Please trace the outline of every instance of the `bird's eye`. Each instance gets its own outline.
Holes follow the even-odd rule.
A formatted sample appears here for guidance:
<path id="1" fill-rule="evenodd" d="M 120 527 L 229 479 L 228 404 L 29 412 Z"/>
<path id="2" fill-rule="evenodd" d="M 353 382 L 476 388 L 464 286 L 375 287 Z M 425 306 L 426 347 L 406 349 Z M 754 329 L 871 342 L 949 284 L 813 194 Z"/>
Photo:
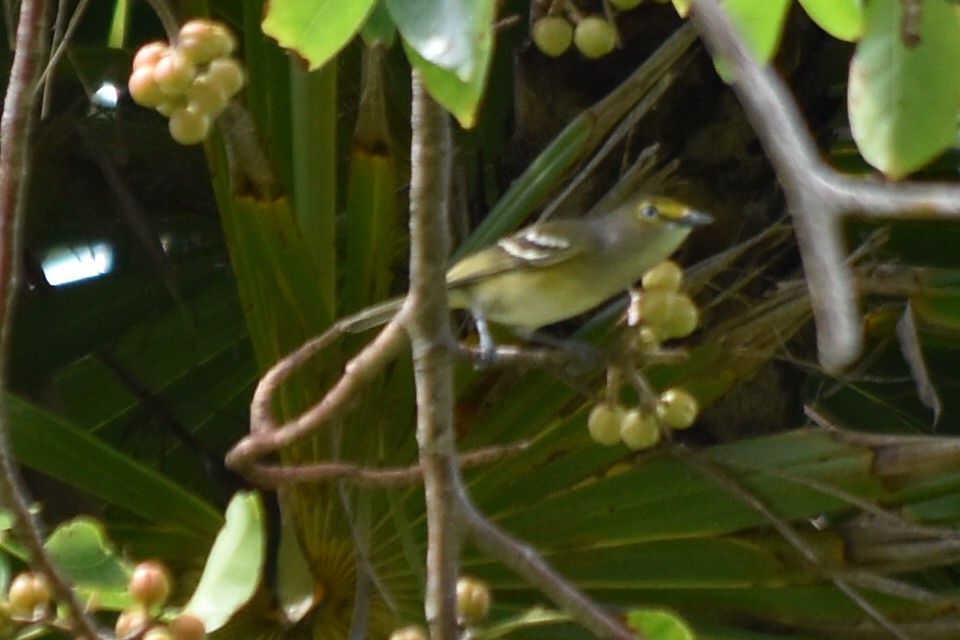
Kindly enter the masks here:
<path id="1" fill-rule="evenodd" d="M 657 208 L 651 204 L 646 204 L 642 206 L 640 213 L 641 217 L 647 219 L 653 219 L 659 217 L 659 212 Z"/>

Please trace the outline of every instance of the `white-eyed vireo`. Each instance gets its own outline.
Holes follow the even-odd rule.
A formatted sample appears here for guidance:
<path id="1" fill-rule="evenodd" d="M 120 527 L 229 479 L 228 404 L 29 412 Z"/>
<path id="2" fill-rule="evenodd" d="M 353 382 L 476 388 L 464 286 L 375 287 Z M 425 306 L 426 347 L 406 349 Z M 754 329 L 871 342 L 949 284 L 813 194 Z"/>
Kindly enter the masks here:
<path id="1" fill-rule="evenodd" d="M 528 332 L 576 316 L 623 292 L 640 279 L 644 272 L 668 257 L 681 245 L 693 228 L 710 222 L 712 218 L 677 201 L 663 197 L 644 197 L 633 200 L 602 216 L 543 222 L 526 227 L 488 247 L 466 256 L 451 267 L 446 274 L 450 309 L 469 309 L 477 322 L 483 354 L 491 354 L 495 348 L 486 326 L 488 320 Z M 375 308 L 359 322 L 358 328 L 366 328 L 387 320 L 399 305 L 395 301 Z"/>

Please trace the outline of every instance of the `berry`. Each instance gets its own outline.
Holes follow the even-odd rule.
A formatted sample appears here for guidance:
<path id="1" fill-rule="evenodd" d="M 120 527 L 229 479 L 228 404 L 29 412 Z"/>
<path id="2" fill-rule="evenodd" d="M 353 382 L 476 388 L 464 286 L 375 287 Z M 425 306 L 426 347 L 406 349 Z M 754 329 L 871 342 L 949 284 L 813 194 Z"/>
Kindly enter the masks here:
<path id="1" fill-rule="evenodd" d="M 154 41 L 144 45 L 137 50 L 132 62 L 132 69 L 135 71 L 143 67 L 153 67 L 169 50 L 169 46 L 166 42 L 160 41 Z"/>
<path id="2" fill-rule="evenodd" d="M 643 325 L 639 327 L 637 334 L 637 345 L 640 350 L 646 352 L 655 352 L 660 350 L 662 345 L 659 337 L 656 332 L 649 325 Z"/>
<path id="3" fill-rule="evenodd" d="M 604 402 L 595 406 L 591 411 L 588 418 L 588 430 L 591 438 L 595 443 L 611 447 L 620 441 L 620 430 L 625 414 L 623 407 L 617 404 Z"/>
<path id="4" fill-rule="evenodd" d="M 192 60 L 185 54 L 177 50 L 173 50 L 157 61 L 153 68 L 153 78 L 162 92 L 169 96 L 179 96 L 184 94 L 196 75 L 196 68 Z"/>
<path id="5" fill-rule="evenodd" d="M 184 145 L 191 145 L 200 143 L 209 135 L 211 124 L 211 117 L 188 106 L 174 112 L 170 115 L 169 130 L 172 138 L 178 143 Z"/>
<path id="6" fill-rule="evenodd" d="M 187 22 L 181 27 L 177 44 L 177 48 L 189 56 L 195 64 L 206 64 L 217 58 L 228 56 L 234 51 L 236 44 L 234 37 L 226 27 L 220 23 L 204 19 L 196 19 Z"/>
<path id="7" fill-rule="evenodd" d="M 534 43 L 541 52 L 550 57 L 557 57 L 563 54 L 572 44 L 574 31 L 573 27 L 565 17 L 556 15 L 542 17 L 532 25 L 531 34 Z"/>
<path id="8" fill-rule="evenodd" d="M 655 288 L 644 291 L 640 303 L 641 316 L 643 323 L 650 327 L 660 339 L 682 338 L 691 334 L 697 327 L 699 320 L 699 313 L 697 307 L 690 297 L 685 294 Z"/>
<path id="9" fill-rule="evenodd" d="M 394 630 L 390 635 L 389 640 L 429 640 L 426 631 L 419 626 L 414 625 Z"/>
<path id="10" fill-rule="evenodd" d="M 620 436 L 626 446 L 633 450 L 643 450 L 651 448 L 659 442 L 661 435 L 660 427 L 655 416 L 645 412 L 639 408 L 634 408 L 626 411 L 620 430 Z"/>
<path id="11" fill-rule="evenodd" d="M 585 57 L 593 59 L 599 58 L 610 53 L 617 44 L 617 35 L 615 27 L 603 17 L 598 15 L 584 17 L 577 25 L 574 32 L 574 42 L 576 46 Z"/>
<path id="12" fill-rule="evenodd" d="M 128 80 L 128 87 L 131 97 L 138 105 L 150 108 L 156 107 L 168 98 L 161 90 L 159 86 L 154 79 L 154 66 L 144 66 L 134 70 Z"/>
<path id="13" fill-rule="evenodd" d="M 244 85 L 246 80 L 243 68 L 239 62 L 233 58 L 227 57 L 222 58 L 218 58 L 212 61 L 206 74 L 209 79 L 220 87 L 224 94 L 231 97 L 237 94 Z"/>
<path id="14" fill-rule="evenodd" d="M 151 624 L 152 619 L 144 609 L 140 608 L 123 610 L 118 617 L 115 624 L 115 633 L 118 638 L 122 638 L 143 630 Z"/>
<path id="15" fill-rule="evenodd" d="M 642 323 L 654 329 L 659 337 L 664 337 L 659 329 L 670 322 L 673 304 L 672 300 L 675 294 L 661 289 L 644 290 L 640 299 L 640 312 Z"/>
<path id="16" fill-rule="evenodd" d="M 210 116 L 215 117 L 222 113 L 228 102 L 228 98 L 220 85 L 210 79 L 205 73 L 194 79 L 186 93 L 186 99 L 192 109 Z"/>
<path id="17" fill-rule="evenodd" d="M 468 625 L 475 624 L 483 621 L 489 613 L 492 598 L 489 586 L 484 582 L 472 577 L 465 576 L 458 579 L 456 586 L 457 606 L 458 618 Z"/>
<path id="18" fill-rule="evenodd" d="M 8 602 L 13 616 L 33 620 L 41 618 L 50 603 L 51 597 L 51 591 L 46 577 L 39 573 L 31 572 L 22 572 L 15 577 L 8 589 Z"/>
<path id="19" fill-rule="evenodd" d="M 186 99 L 183 97 L 177 97 L 173 98 L 167 98 L 155 107 L 156 111 L 165 117 L 170 118 L 172 114 L 179 110 L 184 109 L 188 106 Z"/>
<path id="20" fill-rule="evenodd" d="M 136 566 L 128 584 L 128 590 L 135 600 L 147 608 L 163 605 L 166 601 L 171 589 L 171 581 L 166 568 L 162 563 L 155 561 L 145 561 Z"/>
<path id="21" fill-rule="evenodd" d="M 180 614 L 169 623 L 169 626 L 173 640 L 204 640 L 206 637 L 206 631 L 203 622 L 195 616 L 188 614 Z"/>
<path id="22" fill-rule="evenodd" d="M 683 269 L 676 263 L 669 260 L 665 260 L 648 271 L 643 275 L 642 282 L 642 286 L 644 290 L 657 289 L 674 292 L 678 291 L 683 277 Z"/>
<path id="23" fill-rule="evenodd" d="M 165 626 L 161 625 L 157 625 L 150 629 L 143 635 L 142 640 L 173 640 L 173 637 L 169 629 Z"/>
<path id="24" fill-rule="evenodd" d="M 658 400 L 656 408 L 657 417 L 665 427 L 675 430 L 686 429 L 693 425 L 699 412 L 698 401 L 688 392 L 681 388 L 674 387 L 663 392 Z"/>

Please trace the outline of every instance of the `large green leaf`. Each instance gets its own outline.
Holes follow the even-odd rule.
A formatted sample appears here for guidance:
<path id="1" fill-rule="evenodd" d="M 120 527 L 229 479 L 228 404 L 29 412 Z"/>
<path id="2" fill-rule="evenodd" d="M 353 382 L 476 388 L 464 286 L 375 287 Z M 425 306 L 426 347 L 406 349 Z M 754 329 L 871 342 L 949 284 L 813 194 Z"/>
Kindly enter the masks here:
<path id="1" fill-rule="evenodd" d="M 226 521 L 212 548 L 198 586 L 184 610 L 202 620 L 208 632 L 215 631 L 225 624 L 253 594 L 262 576 L 265 556 L 264 515 L 259 495 L 253 492 L 237 493 L 226 510 Z"/>
<path id="2" fill-rule="evenodd" d="M 195 495 L 179 487 L 164 476 L 148 468 L 61 419 L 38 408 L 34 405 L 13 395 L 7 395 L 5 399 L 10 421 L 10 437 L 14 452 L 20 462 L 140 516 L 148 521 L 181 527 L 202 537 L 211 535 L 220 526 L 221 517 L 218 511 Z"/>
<path id="3" fill-rule="evenodd" d="M 469 83 L 479 76 L 483 76 L 489 63 L 493 41 L 493 20 L 495 5 L 494 0 L 386 0 L 387 7 L 404 40 L 421 58 L 443 69 L 449 70 L 464 83 Z"/>
<path id="4" fill-rule="evenodd" d="M 377 0 L 352 0 L 345 2 L 337 0 L 270 0 L 262 24 L 263 32 L 276 39 L 280 45 L 293 50 L 307 60 L 311 70 L 319 68 L 328 61 L 353 38 L 374 6 Z"/>
<path id="5" fill-rule="evenodd" d="M 905 4 L 897 0 L 871 0 L 866 9 L 866 29 L 851 63 L 848 92 L 848 108 L 852 133 L 864 158 L 891 178 L 901 178 L 921 168 L 956 142 L 958 109 L 960 104 L 960 15 L 953 3 L 942 0 L 923 0 L 917 25 L 904 18 Z"/>
<path id="6" fill-rule="evenodd" d="M 85 599 L 96 602 L 97 606 L 111 610 L 120 610 L 134 606 L 135 602 L 127 590 L 130 570 L 117 553 L 112 542 L 108 540 L 101 524 L 89 518 L 79 518 L 57 528 L 44 545 L 46 549 Z"/>
<path id="7" fill-rule="evenodd" d="M 864 32 L 864 9 L 862 0 L 799 0 L 805 11 L 817 24 L 831 35 L 839 39 L 847 41 L 856 41 Z"/>
<path id="8" fill-rule="evenodd" d="M 727 0 L 723 6 L 742 39 L 759 62 L 766 63 L 770 61 L 778 48 L 786 19 L 792 0 Z M 718 72 L 725 80 L 730 81 L 733 77 L 726 62 L 722 59 L 715 59 Z"/>

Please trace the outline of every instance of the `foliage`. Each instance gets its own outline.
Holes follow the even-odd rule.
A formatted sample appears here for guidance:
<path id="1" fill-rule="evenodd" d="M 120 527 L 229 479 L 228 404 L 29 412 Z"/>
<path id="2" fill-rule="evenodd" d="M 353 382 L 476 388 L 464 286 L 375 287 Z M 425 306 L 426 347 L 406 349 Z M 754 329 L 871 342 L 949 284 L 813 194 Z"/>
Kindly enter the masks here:
<path id="1" fill-rule="evenodd" d="M 624 50 L 597 61 L 583 61 L 574 50 L 546 63 L 526 42 L 529 2 L 488 0 L 328 2 L 248 0 L 189 4 L 189 15 L 210 12 L 240 31 L 250 80 L 245 99 L 277 182 L 270 195 L 237 180 L 222 137 L 207 142 L 205 158 L 171 145 L 162 120 L 127 105 L 106 117 L 62 100 L 40 132 L 27 242 L 32 256 L 108 238 L 118 257 L 110 275 L 65 287 L 35 286 L 23 294 L 12 366 L 16 392 L 8 396 L 17 459 L 97 503 L 89 508 L 37 486 L 46 514 L 65 518 L 48 543 L 60 560 L 77 559 L 104 609 L 127 606 L 116 576 L 129 571 L 112 546 L 135 558 L 162 556 L 187 580 L 177 602 L 197 614 L 217 607 L 218 637 L 345 637 L 364 609 L 371 638 L 421 618 L 425 529 L 422 492 L 415 486 L 375 488 L 329 483 L 284 490 L 276 509 L 245 494 L 224 506 L 239 484 L 221 465 L 224 452 L 246 432 L 250 394 L 258 374 L 336 319 L 403 291 L 410 71 L 419 73 L 434 97 L 456 117 L 463 218 L 456 256 L 490 243 L 573 184 L 560 213 L 602 208 L 638 187 L 676 192 L 720 218 L 712 238 L 696 239 L 687 255 L 689 292 L 702 308 L 702 331 L 644 369 L 657 390 L 681 384 L 712 408 L 683 441 L 703 452 L 688 456 L 666 447 L 642 455 L 590 443 L 585 420 L 604 383 L 601 370 L 480 372 L 458 368 L 458 447 L 464 451 L 525 440 L 527 449 L 467 474 L 472 497 L 485 513 L 542 552 L 564 575 L 655 637 L 721 637 L 883 634 L 831 576 L 871 576 L 855 589 L 884 614 L 915 625 L 957 622 L 946 606 L 956 589 L 952 539 L 958 523 L 955 445 L 957 418 L 958 297 L 955 227 L 941 223 L 892 225 L 886 243 L 857 262 L 864 283 L 903 282 L 902 289 L 874 287 L 864 306 L 872 352 L 845 380 L 828 377 L 809 365 L 809 309 L 789 233 L 774 224 L 783 212 L 752 137 L 705 58 L 690 52 L 693 34 L 683 30 L 651 58 L 651 51 L 681 24 L 672 7 L 649 4 L 616 15 Z M 754 50 L 793 79 L 833 162 L 860 174 L 874 166 L 889 178 L 956 176 L 957 107 L 960 102 L 960 15 L 947 0 L 924 0 L 916 34 L 903 32 L 898 0 L 802 2 L 730 1 L 727 8 Z M 339 459 L 380 468 L 414 463 L 412 373 L 403 358 L 368 389 L 345 420 L 283 452 L 286 465 Z M 562 613 L 540 609 L 544 597 L 471 547 L 463 567 L 493 585 L 495 608 L 485 637 L 583 637 Z M 102 36 L 122 12 L 111 13 L 91 8 L 57 90 L 80 101 L 83 82 L 125 72 L 135 47 L 160 35 L 150 12 L 129 14 L 127 51 L 108 50 Z M 282 388 L 276 411 L 290 419 L 319 398 L 363 341 L 351 336 L 325 351 Z M 864 434 L 921 434 L 915 441 L 843 436 L 828 430 L 797 430 L 803 403 Z M 615 303 L 566 333 L 595 344 L 611 344 L 622 305 Z M 139 203 L 134 214 L 105 174 L 119 166 Z M 903 538 L 883 537 L 887 513 L 902 513 Z M 0 581 L 22 562 L 19 548 L 9 543 Z M 847 116 L 835 92 L 851 59 Z M 874 224 L 849 229 L 852 246 L 877 234 Z M 925 377 L 941 409 L 934 430 L 930 397 L 916 390 Z M 230 594 L 209 576 L 242 572 Z M 932 551 L 897 563 L 918 539 Z M 787 523 L 804 545 L 785 540 L 776 524 Z M 912 338 L 897 329 L 905 316 L 916 321 Z M 191 578 L 206 561 L 208 569 L 195 590 Z M 72 516 L 95 509 L 101 524 Z M 740 489 L 777 515 L 772 521 Z M 660 155 L 637 152 L 656 141 Z M 513 27 L 494 23 L 518 15 Z"/>

